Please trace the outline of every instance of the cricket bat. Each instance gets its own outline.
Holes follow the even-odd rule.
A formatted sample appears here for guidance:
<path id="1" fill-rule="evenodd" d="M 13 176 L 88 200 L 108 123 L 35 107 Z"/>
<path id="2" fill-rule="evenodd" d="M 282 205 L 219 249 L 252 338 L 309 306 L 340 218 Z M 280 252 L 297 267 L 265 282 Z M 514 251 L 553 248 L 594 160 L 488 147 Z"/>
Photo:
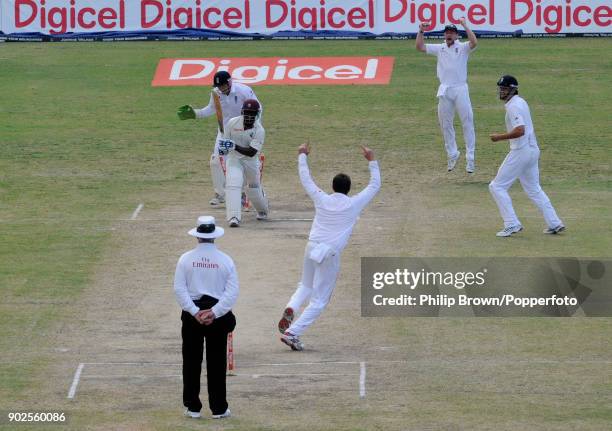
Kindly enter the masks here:
<path id="1" fill-rule="evenodd" d="M 215 106 L 216 115 L 219 127 L 219 129 L 222 133 L 224 132 L 223 121 L 223 116 L 220 99 L 219 95 L 214 89 L 212 92 L 213 101 Z"/>

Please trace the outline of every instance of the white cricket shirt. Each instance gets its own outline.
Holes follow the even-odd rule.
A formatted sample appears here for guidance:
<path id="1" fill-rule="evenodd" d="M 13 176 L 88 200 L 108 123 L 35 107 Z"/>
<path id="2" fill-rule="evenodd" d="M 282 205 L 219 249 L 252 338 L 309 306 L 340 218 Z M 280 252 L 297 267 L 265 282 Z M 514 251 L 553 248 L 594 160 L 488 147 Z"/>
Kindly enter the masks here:
<path id="1" fill-rule="evenodd" d="M 369 184 L 359 193 L 351 197 L 340 193 L 326 194 L 315 184 L 310 175 L 306 155 L 300 154 L 298 160 L 299 174 L 302 185 L 315 204 L 315 215 L 309 237 L 310 241 L 326 244 L 337 252 L 341 252 L 346 246 L 355 224 L 361 212 L 378 192 L 381 186 L 381 180 L 378 161 L 369 162 L 370 178 Z"/>
<path id="2" fill-rule="evenodd" d="M 467 75 L 468 77 L 467 65 L 470 53 L 476 50 L 470 48 L 469 42 L 461 42 L 457 40 L 449 47 L 446 43 L 438 44 L 425 44 L 427 55 L 437 56 L 437 76 L 440 82 L 441 86 L 451 87 L 455 86 L 459 86 L 467 84 Z"/>
<path id="3" fill-rule="evenodd" d="M 530 113 L 529 107 L 526 101 L 518 95 L 514 95 L 505 105 L 506 113 L 505 119 L 506 127 L 508 132 L 519 126 L 525 126 L 525 134 L 519 138 L 509 140 L 511 150 L 520 149 L 526 145 L 537 146 L 537 141 Z"/>
<path id="4" fill-rule="evenodd" d="M 252 147 L 258 151 L 258 154 L 262 149 L 265 138 L 265 131 L 259 120 L 256 120 L 252 128 L 245 131 L 244 128 L 244 121 L 241 115 L 230 120 L 224 128 L 224 138 L 232 140 L 236 146 L 244 148 Z M 230 154 L 234 157 L 243 157 L 252 158 L 231 150 Z"/>
<path id="5" fill-rule="evenodd" d="M 199 243 L 196 248 L 183 254 L 178 261 L 175 274 L 174 290 L 177 301 L 181 308 L 194 316 L 200 310 L 192 301 L 206 295 L 220 300 L 212 309 L 217 319 L 231 310 L 237 299 L 239 291 L 239 285 L 237 273 L 233 260 L 226 254 L 218 250 L 213 243 Z"/>
<path id="6" fill-rule="evenodd" d="M 241 115 L 242 106 L 244 102 L 249 99 L 253 99 L 258 100 L 252 89 L 247 85 L 237 82 L 233 82 L 230 91 L 229 95 L 227 95 L 220 93 L 220 100 L 223 116 L 223 123 L 225 128 L 230 119 Z M 216 112 L 213 98 L 211 93 L 209 104 L 205 107 L 201 109 L 195 109 L 196 118 L 203 118 L 216 115 Z M 260 101 L 261 110 L 263 111 L 263 107 Z"/>

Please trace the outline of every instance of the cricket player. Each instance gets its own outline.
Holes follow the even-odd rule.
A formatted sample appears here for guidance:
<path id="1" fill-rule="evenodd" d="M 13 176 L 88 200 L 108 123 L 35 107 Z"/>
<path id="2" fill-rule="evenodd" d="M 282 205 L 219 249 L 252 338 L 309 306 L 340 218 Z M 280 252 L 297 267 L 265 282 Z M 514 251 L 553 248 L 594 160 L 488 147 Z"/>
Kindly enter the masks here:
<path id="1" fill-rule="evenodd" d="M 466 31 L 468 42 L 460 42 L 457 27 L 453 25 L 446 25 L 444 29 L 444 44 L 424 44 L 424 32 L 430 25 L 425 22 L 420 24 L 416 40 L 416 49 L 427 54 L 437 56 L 437 76 L 440 82 L 437 94 L 438 100 L 438 116 L 447 154 L 447 168 L 449 172 L 454 169 L 460 156 L 455 137 L 454 121 L 455 113 L 458 112 L 463 128 L 463 132 L 466 148 L 466 171 L 472 174 L 475 170 L 475 136 L 473 114 L 467 82 L 467 65 L 470 54 L 477 48 L 477 39 L 474 33 L 468 28 L 465 18 L 461 18 L 460 23 Z"/>
<path id="2" fill-rule="evenodd" d="M 490 191 L 499 208 L 505 227 L 497 233 L 497 237 L 507 237 L 521 231 L 523 227 L 514 210 L 508 190 L 518 178 L 524 190 L 530 199 L 535 203 L 542 213 L 548 227 L 544 230 L 544 234 L 557 234 L 565 230 L 565 226 L 558 216 L 548 197 L 542 189 L 539 182 L 539 175 L 538 162 L 540 154 L 532 121 L 529 107 L 525 100 L 518 95 L 518 82 L 514 76 L 504 75 L 497 82 L 499 98 L 505 102 L 506 114 L 505 118 L 507 133 L 491 134 L 490 138 L 494 142 L 509 140 L 510 144 L 510 150 L 499 169 L 496 177 L 489 185 Z"/>
<path id="3" fill-rule="evenodd" d="M 223 138 L 219 144 L 220 155 L 226 155 L 226 214 L 229 227 L 239 227 L 241 222 L 241 214 L 242 204 L 241 195 L 242 187 L 246 178 L 247 190 L 247 197 L 256 209 L 258 220 L 266 220 L 268 215 L 268 202 L 261 183 L 261 163 L 259 155 L 262 149 L 265 138 L 265 131 L 259 120 L 261 111 L 259 102 L 255 99 L 248 99 L 243 104 L 240 116 L 230 119 L 224 130 Z"/>
<path id="4" fill-rule="evenodd" d="M 363 154 L 369 164 L 370 176 L 369 184 L 359 193 L 351 197 L 348 196 L 351 186 L 350 176 L 341 173 L 335 176 L 332 183 L 334 194 L 326 194 L 313 181 L 308 170 L 307 157 L 310 151 L 308 144 L 302 144 L 298 150 L 299 175 L 302 185 L 315 205 L 315 215 L 305 252 L 302 277 L 297 289 L 288 303 L 278 324 L 278 328 L 282 334 L 281 341 L 289 346 L 293 350 L 304 350 L 300 337 L 311 324 L 316 320 L 328 303 L 335 287 L 340 265 L 340 254 L 347 244 L 355 224 L 360 214 L 380 189 L 381 183 L 379 167 L 372 150 L 366 147 L 362 147 Z M 295 314 L 305 301 L 310 301 L 297 321 L 293 321 Z"/>
<path id="5" fill-rule="evenodd" d="M 237 299 L 239 291 L 238 275 L 233 260 L 215 246 L 214 241 L 225 233 L 222 227 L 216 226 L 214 216 L 200 216 L 195 227 L 187 233 L 198 240 L 197 247 L 185 253 L 179 258 L 176 268 L 174 284 L 174 290 L 177 301 L 182 310 L 181 319 L 182 350 L 183 364 L 182 370 L 183 382 L 183 403 L 186 408 L 185 415 L 192 418 L 199 418 L 202 405 L 199 397 L 201 368 L 205 341 L 206 345 L 206 357 L 208 401 L 214 419 L 222 419 L 231 415 L 226 398 L 227 336 L 235 328 L 236 322 L 232 309 Z"/>
<path id="6" fill-rule="evenodd" d="M 213 90 L 219 97 L 221 107 L 223 130 L 226 126 L 230 119 L 240 116 L 242 107 L 245 100 L 252 99 L 259 101 L 251 88 L 244 84 L 232 81 L 230 73 L 226 71 L 220 71 L 214 74 L 213 83 Z M 223 138 L 223 132 L 219 126 L 213 152 L 210 158 L 210 166 L 215 196 L 209 201 L 210 205 L 219 205 L 225 202 L 225 185 L 224 158 L 220 156 L 218 143 Z M 212 92 L 209 103 L 206 107 L 199 109 L 195 109 L 189 105 L 185 105 L 179 108 L 178 115 L 181 120 L 206 118 L 216 114 L 215 104 Z M 260 102 L 260 112 L 263 109 Z"/>

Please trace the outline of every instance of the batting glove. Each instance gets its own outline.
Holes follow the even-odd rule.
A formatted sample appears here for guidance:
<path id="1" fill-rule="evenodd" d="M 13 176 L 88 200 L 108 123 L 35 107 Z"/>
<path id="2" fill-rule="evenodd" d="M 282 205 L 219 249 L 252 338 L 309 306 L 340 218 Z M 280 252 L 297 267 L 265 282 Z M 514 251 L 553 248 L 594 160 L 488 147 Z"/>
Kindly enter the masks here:
<path id="1" fill-rule="evenodd" d="M 180 120 L 194 119 L 197 118 L 194 109 L 189 105 L 185 105 L 180 107 L 179 106 L 177 114 Z"/>
<path id="2" fill-rule="evenodd" d="M 222 155 L 227 155 L 234 147 L 234 142 L 228 139 L 224 139 L 219 141 L 219 154 Z"/>

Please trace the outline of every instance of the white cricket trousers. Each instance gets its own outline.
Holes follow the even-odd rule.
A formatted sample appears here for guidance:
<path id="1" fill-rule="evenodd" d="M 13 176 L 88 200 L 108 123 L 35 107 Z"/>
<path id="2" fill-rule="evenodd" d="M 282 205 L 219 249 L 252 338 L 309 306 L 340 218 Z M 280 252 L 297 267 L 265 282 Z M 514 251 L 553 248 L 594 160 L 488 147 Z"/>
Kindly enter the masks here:
<path id="1" fill-rule="evenodd" d="M 265 195 L 261 182 L 261 162 L 258 153 L 252 157 L 238 157 L 234 151 L 225 157 L 226 165 L 226 215 L 228 222 L 233 216 L 241 221 L 242 199 L 241 201 L 243 185 L 246 184 L 247 189 L 246 193 L 250 201 L 258 212 L 268 212 L 268 201 Z"/>
<path id="2" fill-rule="evenodd" d="M 498 171 L 497 175 L 489 185 L 490 192 L 498 206 L 501 215 L 503 219 L 505 228 L 521 224 L 514 210 L 508 190 L 518 178 L 526 194 L 536 205 L 540 210 L 549 228 L 558 227 L 561 223 L 548 197 L 542 189 L 539 182 L 539 172 L 538 163 L 540 152 L 538 146 L 526 145 L 519 149 L 511 150 L 504 160 Z"/>
<path id="3" fill-rule="evenodd" d="M 308 327 L 314 323 L 329 302 L 335 286 L 340 267 L 340 253 L 336 252 L 326 258 L 320 263 L 318 263 L 308 257 L 312 249 L 318 245 L 313 242 L 308 242 L 305 252 L 302 277 L 295 292 L 287 305 L 297 312 L 305 301 L 309 300 L 309 303 L 297 320 L 288 328 L 288 332 L 298 336 L 302 335 Z"/>
<path id="4" fill-rule="evenodd" d="M 467 84 L 460 86 L 448 87 L 442 96 L 438 96 L 438 117 L 445 144 L 446 151 L 449 158 L 453 158 L 457 156 L 458 152 L 455 134 L 454 123 L 455 111 L 459 114 L 463 129 L 463 133 L 466 147 L 466 160 L 471 161 L 475 161 L 475 135 L 473 113 Z"/>
<path id="5" fill-rule="evenodd" d="M 223 165 L 225 162 L 223 157 L 219 155 L 219 142 L 223 137 L 222 133 L 218 131 L 214 147 L 213 153 L 212 153 L 209 161 L 212 179 L 213 187 L 216 194 L 224 198 L 225 192 L 225 174 Z"/>

